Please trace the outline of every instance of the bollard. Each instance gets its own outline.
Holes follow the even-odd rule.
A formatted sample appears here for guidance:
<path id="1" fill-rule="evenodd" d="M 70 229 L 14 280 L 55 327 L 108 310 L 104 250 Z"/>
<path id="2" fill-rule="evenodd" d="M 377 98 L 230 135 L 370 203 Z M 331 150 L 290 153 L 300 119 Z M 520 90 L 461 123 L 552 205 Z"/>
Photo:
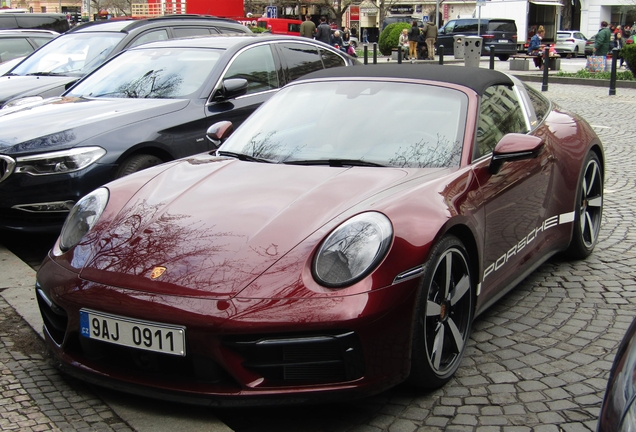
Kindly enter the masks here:
<path id="1" fill-rule="evenodd" d="M 444 63 L 444 45 L 439 45 L 438 47 L 439 65 L 443 65 Z"/>
<path id="2" fill-rule="evenodd" d="M 364 65 L 367 65 L 368 63 L 368 47 L 366 43 L 363 45 L 363 49 Z"/>
<path id="3" fill-rule="evenodd" d="M 377 42 L 374 42 L 373 45 L 373 64 L 377 64 L 377 50 L 378 46 Z"/>
<path id="4" fill-rule="evenodd" d="M 616 95 L 616 79 L 617 71 L 616 69 L 618 56 L 620 50 L 617 48 L 612 48 L 612 59 L 611 70 L 610 81 L 609 96 Z"/>
<path id="5" fill-rule="evenodd" d="M 489 68 L 492 70 L 496 69 L 495 68 L 495 59 L 494 61 L 495 55 L 495 47 L 496 46 L 492 45 L 490 47 L 490 59 Z"/>
<path id="6" fill-rule="evenodd" d="M 397 60 L 398 64 L 401 64 L 402 62 L 402 49 L 399 45 L 398 47 L 397 56 Z"/>
<path id="7" fill-rule="evenodd" d="M 544 49 L 543 56 L 543 78 L 542 87 L 541 91 L 543 92 L 548 91 L 548 82 L 549 60 L 549 47 L 546 46 Z"/>

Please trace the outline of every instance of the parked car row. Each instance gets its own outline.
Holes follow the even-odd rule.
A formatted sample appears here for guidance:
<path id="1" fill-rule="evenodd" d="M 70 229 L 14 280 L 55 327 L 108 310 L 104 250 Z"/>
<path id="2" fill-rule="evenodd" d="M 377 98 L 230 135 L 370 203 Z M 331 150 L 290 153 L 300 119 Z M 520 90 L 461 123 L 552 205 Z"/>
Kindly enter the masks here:
<path id="1" fill-rule="evenodd" d="M 558 251 L 580 260 L 593 252 L 601 225 L 605 158 L 600 140 L 585 120 L 557 109 L 548 99 L 511 76 L 492 70 L 437 66 L 405 68 L 393 65 L 354 67 L 359 62 L 320 42 L 288 36 L 256 36 L 226 20 L 164 19 L 92 24 L 68 32 L 26 58 L 0 80 L 4 108 L 0 110 L 0 228 L 27 231 L 61 230 L 61 235 L 37 274 L 36 295 L 48 344 L 60 369 L 93 383 L 151 397 L 217 405 L 292 403 L 366 396 L 405 381 L 424 388 L 439 388 L 452 378 L 465 352 L 473 320 L 535 268 Z M 603 416 L 613 418 L 626 404 L 604 407 Z M 368 125 L 401 124 L 399 130 Z M 526 225 L 528 233 L 509 229 Z"/>

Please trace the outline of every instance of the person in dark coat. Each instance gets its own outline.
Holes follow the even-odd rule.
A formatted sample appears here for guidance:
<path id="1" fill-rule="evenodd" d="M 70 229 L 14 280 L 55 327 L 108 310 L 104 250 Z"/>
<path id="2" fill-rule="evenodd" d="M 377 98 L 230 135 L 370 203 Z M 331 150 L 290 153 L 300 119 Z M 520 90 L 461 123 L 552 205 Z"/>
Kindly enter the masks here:
<path id="1" fill-rule="evenodd" d="M 601 28 L 595 38 L 594 53 L 595 56 L 607 56 L 610 50 L 611 32 L 608 27 L 608 23 L 605 21 L 601 21 Z"/>
<path id="2" fill-rule="evenodd" d="M 411 27 L 408 32 L 409 48 L 409 57 L 412 61 L 417 58 L 417 45 L 418 39 L 420 35 L 420 30 L 417 24 L 417 21 L 414 20 Z"/>
<path id="3" fill-rule="evenodd" d="M 314 38 L 319 41 L 323 42 L 330 45 L 331 33 L 331 29 L 330 25 L 326 21 L 326 17 L 322 16 L 320 19 L 320 23 L 316 29 Z"/>

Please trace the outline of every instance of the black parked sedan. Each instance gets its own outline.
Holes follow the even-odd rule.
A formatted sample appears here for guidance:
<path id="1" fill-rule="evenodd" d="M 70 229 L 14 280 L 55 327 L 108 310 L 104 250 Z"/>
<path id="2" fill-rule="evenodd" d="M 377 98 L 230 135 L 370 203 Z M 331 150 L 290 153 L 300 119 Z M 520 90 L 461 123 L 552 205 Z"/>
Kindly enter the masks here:
<path id="1" fill-rule="evenodd" d="M 81 25 L 63 34 L 52 43 L 30 55 L 0 78 L 0 106 L 13 99 L 36 96 L 49 97 L 61 95 L 72 84 L 89 73 L 122 50 L 150 42 L 199 35 L 238 33 L 252 33 L 249 29 L 235 21 L 213 17 L 193 15 L 173 15 L 141 20 L 99 21 Z"/>
<path id="2" fill-rule="evenodd" d="M 216 144 L 205 137 L 209 126 L 221 120 L 230 120 L 236 127 L 263 102 L 285 84 L 309 72 L 322 69 L 356 64 L 356 60 L 320 42 L 291 36 L 228 36 L 219 35 L 156 42 L 125 51 L 102 66 L 61 96 L 0 110 L 0 228 L 27 231 L 55 231 L 60 228 L 69 210 L 79 198 L 108 181 L 160 163 L 216 148 Z M 308 113 L 311 113 L 311 101 L 307 101 Z"/>

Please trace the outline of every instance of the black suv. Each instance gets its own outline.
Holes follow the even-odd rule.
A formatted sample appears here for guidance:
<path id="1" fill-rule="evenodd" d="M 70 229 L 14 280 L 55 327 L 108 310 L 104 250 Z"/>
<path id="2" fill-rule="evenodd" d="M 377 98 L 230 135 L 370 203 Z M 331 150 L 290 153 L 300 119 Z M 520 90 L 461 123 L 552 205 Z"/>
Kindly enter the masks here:
<path id="1" fill-rule="evenodd" d="M 439 31 L 436 46 L 444 45 L 445 53 L 452 53 L 454 45 L 454 36 L 480 36 L 483 38 L 481 55 L 490 55 L 490 47 L 495 46 L 495 54 L 500 60 L 505 61 L 509 59 L 510 55 L 517 54 L 517 28 L 514 19 L 486 18 L 465 18 L 463 19 L 456 19 L 448 21 Z"/>
<path id="2" fill-rule="evenodd" d="M 146 43 L 188 36 L 237 33 L 252 33 L 248 28 L 232 20 L 198 15 L 173 15 L 141 20 L 114 20 L 88 23 L 74 28 L 63 34 L 41 49 L 33 53 L 0 78 L 0 106 L 11 100 L 29 97 L 48 97 L 60 95 L 75 82 L 95 69 L 108 59 L 125 49 Z"/>
<path id="3" fill-rule="evenodd" d="M 60 33 L 66 32 L 70 27 L 65 14 L 59 13 L 38 13 L 4 12 L 0 14 L 0 29 L 36 29 L 51 30 Z"/>

